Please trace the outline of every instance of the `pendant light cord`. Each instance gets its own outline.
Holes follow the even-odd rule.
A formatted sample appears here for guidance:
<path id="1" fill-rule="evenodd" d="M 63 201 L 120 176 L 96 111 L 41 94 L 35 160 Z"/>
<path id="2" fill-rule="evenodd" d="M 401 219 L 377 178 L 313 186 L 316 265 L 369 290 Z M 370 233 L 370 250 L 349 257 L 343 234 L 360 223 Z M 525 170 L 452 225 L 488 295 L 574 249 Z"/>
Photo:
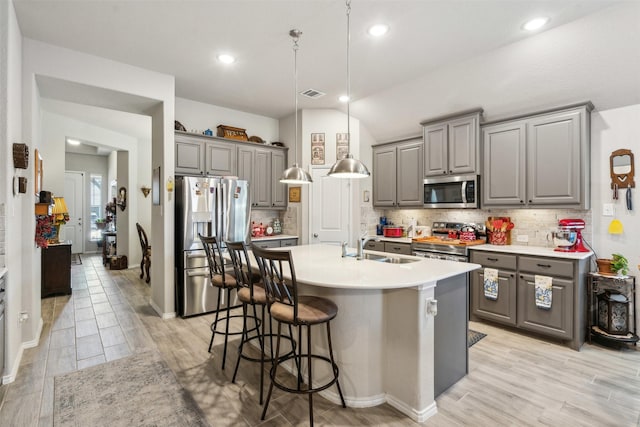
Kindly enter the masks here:
<path id="1" fill-rule="evenodd" d="M 300 30 L 294 29 L 289 33 L 293 40 L 294 62 L 294 102 L 295 106 L 294 119 L 295 123 L 294 146 L 294 159 L 293 164 L 297 166 L 297 152 L 298 130 L 298 82 L 297 59 L 297 52 L 299 47 L 298 43 L 299 37 L 302 33 Z"/>
<path id="2" fill-rule="evenodd" d="M 350 136 L 351 138 L 350 129 L 350 92 L 351 94 L 350 85 L 350 20 L 351 4 L 351 0 L 346 0 L 347 33 L 346 54 L 347 82 L 347 147 L 347 153 L 350 154 Z"/>

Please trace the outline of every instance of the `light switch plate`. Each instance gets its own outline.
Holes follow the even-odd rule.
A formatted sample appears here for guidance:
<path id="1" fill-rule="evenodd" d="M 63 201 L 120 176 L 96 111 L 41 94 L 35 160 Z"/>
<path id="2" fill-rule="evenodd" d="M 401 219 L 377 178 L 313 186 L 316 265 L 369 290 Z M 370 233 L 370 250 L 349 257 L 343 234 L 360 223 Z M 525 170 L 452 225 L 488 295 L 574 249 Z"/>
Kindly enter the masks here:
<path id="1" fill-rule="evenodd" d="M 602 215 L 605 216 L 614 216 L 614 205 L 610 203 L 604 203 L 603 206 Z"/>

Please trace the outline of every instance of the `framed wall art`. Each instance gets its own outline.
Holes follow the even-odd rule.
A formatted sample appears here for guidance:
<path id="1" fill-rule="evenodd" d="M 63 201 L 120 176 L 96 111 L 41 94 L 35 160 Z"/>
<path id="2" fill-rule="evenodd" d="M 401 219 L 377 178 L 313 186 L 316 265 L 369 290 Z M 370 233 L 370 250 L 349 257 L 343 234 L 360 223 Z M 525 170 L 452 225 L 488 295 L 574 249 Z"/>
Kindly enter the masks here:
<path id="1" fill-rule="evenodd" d="M 325 165 L 325 133 L 311 133 L 311 165 Z"/>
<path id="2" fill-rule="evenodd" d="M 34 154 L 34 191 L 36 196 L 39 197 L 39 194 L 43 187 L 43 161 L 38 149 L 35 149 Z"/>
<path id="3" fill-rule="evenodd" d="M 289 187 L 289 202 L 292 202 L 297 203 L 301 202 L 301 187 Z"/>
<path id="4" fill-rule="evenodd" d="M 336 159 L 339 160 L 346 158 L 348 154 L 349 148 L 348 133 L 336 133 Z"/>

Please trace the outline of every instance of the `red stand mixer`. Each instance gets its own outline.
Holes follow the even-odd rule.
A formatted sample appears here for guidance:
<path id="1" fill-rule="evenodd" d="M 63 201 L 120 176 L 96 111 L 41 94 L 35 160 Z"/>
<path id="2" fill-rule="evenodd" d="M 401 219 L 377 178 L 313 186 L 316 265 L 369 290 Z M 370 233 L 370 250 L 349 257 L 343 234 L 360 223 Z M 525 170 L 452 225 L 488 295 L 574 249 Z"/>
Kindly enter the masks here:
<path id="1" fill-rule="evenodd" d="M 590 252 L 584 245 L 581 230 L 585 228 L 585 222 L 581 219 L 561 219 L 558 223 L 558 230 L 552 233 L 554 243 L 557 247 L 553 250 L 561 252 Z"/>

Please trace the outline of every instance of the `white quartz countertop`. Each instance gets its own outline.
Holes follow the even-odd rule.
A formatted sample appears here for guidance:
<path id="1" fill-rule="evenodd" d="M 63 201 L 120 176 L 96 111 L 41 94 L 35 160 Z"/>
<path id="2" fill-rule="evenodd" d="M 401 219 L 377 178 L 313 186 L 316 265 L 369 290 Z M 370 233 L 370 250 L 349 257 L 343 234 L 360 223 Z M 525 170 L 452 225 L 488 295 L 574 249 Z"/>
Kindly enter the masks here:
<path id="1" fill-rule="evenodd" d="M 372 251 L 365 251 L 365 253 L 373 253 L 391 257 L 417 259 L 414 263 L 398 264 L 388 263 L 372 260 L 358 260 L 354 257 L 341 258 L 341 246 L 323 245 L 305 245 L 285 248 L 276 248 L 272 250 L 291 250 L 297 281 L 305 284 L 332 288 L 372 290 L 405 288 L 423 285 L 434 285 L 437 281 L 469 272 L 482 267 L 477 264 L 431 259 Z M 356 252 L 352 247 L 348 252 Z"/>
<path id="2" fill-rule="evenodd" d="M 259 237 L 251 237 L 251 241 L 260 241 L 273 240 L 292 239 L 296 239 L 299 237 L 296 235 L 276 234 L 275 235 Z"/>
<path id="3" fill-rule="evenodd" d="M 554 248 L 548 247 L 527 246 L 519 245 L 498 245 L 484 244 L 484 245 L 469 246 L 470 250 L 486 251 L 508 253 L 522 255 L 540 256 L 578 260 L 588 258 L 593 255 L 593 252 L 564 252 L 554 251 Z"/>

